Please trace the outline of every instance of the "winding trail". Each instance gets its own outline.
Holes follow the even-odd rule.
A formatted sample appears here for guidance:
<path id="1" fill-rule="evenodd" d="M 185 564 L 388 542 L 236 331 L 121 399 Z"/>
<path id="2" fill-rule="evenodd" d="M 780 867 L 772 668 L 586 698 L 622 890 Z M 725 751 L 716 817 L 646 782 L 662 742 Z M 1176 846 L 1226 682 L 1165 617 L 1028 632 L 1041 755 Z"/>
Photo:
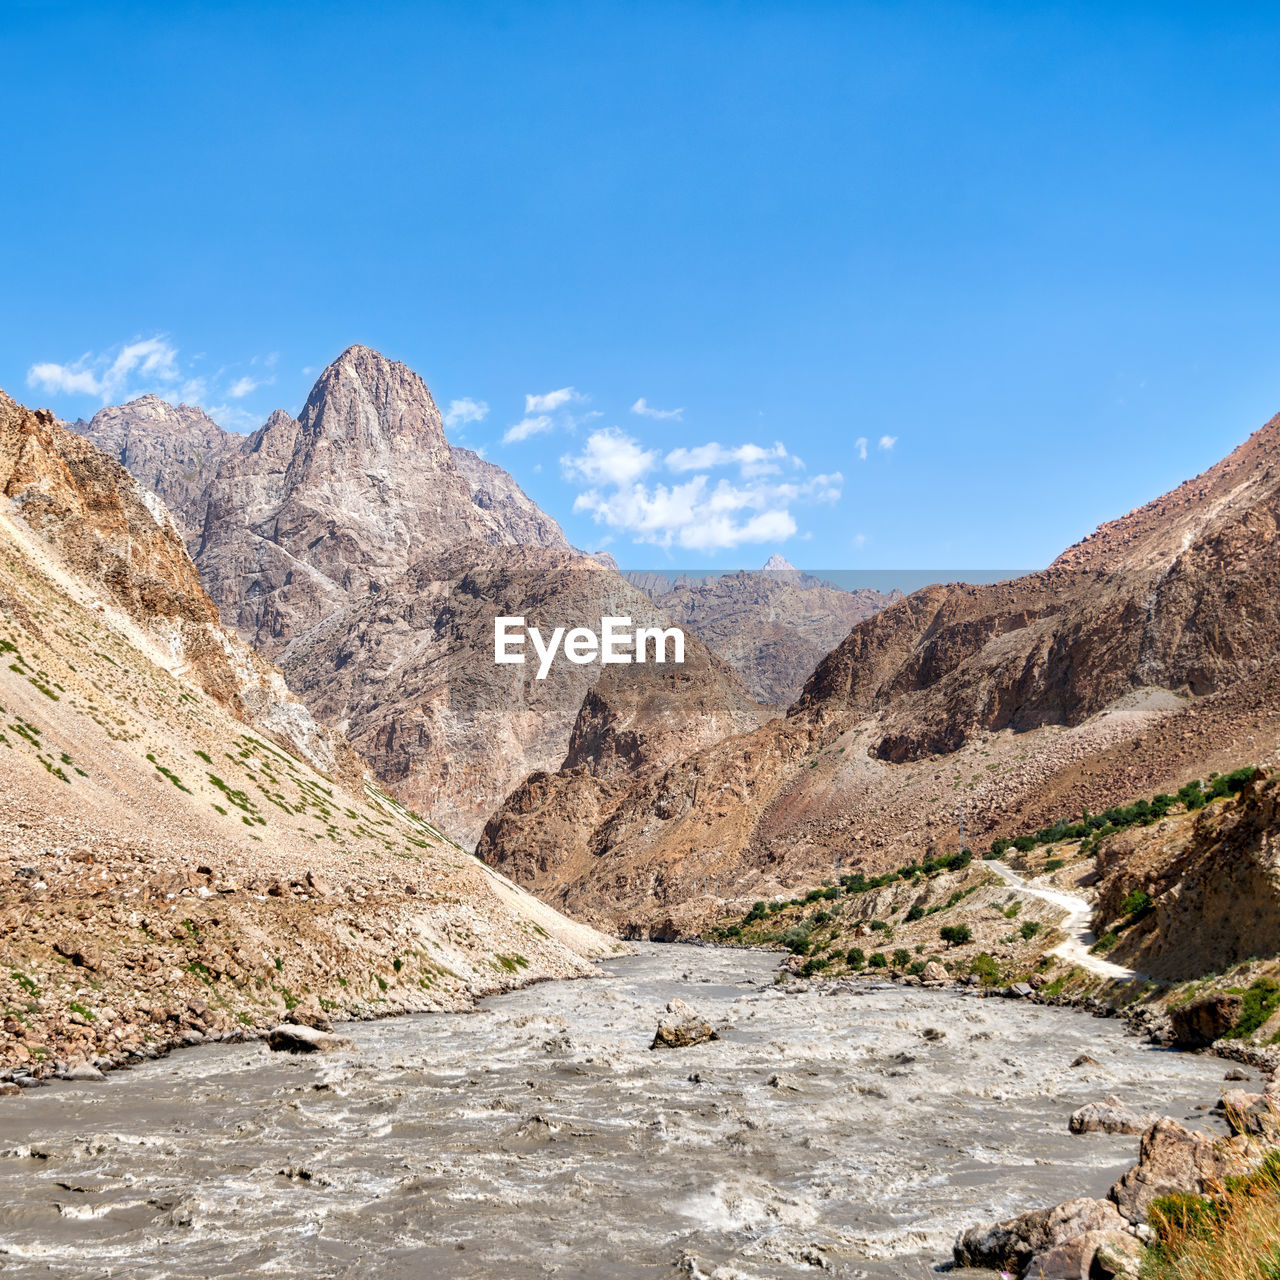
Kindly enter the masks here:
<path id="1" fill-rule="evenodd" d="M 991 861 L 987 865 L 1009 883 L 1028 896 L 1038 898 L 1062 909 L 1069 913 L 1059 926 L 1069 936 L 1049 953 L 1109 980 L 1124 981 L 1144 976 L 1138 972 L 1091 954 L 1090 948 L 1097 940 L 1091 929 L 1092 905 L 1083 897 L 1055 888 L 1037 888 L 1001 861 Z"/>

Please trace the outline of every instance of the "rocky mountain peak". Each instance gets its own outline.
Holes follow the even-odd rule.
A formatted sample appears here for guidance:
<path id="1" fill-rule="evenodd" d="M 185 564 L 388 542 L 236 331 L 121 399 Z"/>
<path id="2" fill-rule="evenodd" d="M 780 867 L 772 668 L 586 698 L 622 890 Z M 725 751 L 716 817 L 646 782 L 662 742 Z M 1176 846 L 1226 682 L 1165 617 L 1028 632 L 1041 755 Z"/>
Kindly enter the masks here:
<path id="1" fill-rule="evenodd" d="M 449 452 L 441 417 L 425 381 L 405 364 L 389 360 L 371 348 L 355 345 L 343 352 L 319 377 L 298 420 L 307 435 L 377 453 L 388 449 L 418 454 L 423 465 L 437 465 Z"/>
<path id="2" fill-rule="evenodd" d="M 762 572 L 798 572 L 795 566 L 779 553 L 773 553 L 762 567 Z"/>

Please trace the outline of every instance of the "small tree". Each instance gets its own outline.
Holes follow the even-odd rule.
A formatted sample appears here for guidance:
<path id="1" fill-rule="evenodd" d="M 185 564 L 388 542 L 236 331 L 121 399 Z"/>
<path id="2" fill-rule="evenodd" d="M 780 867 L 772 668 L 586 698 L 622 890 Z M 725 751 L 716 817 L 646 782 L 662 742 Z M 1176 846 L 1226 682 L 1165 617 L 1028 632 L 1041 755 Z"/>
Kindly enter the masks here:
<path id="1" fill-rule="evenodd" d="M 886 968 L 888 965 L 888 960 L 883 952 L 875 952 L 868 958 L 868 964 L 874 968 Z"/>
<path id="2" fill-rule="evenodd" d="M 940 933 L 941 939 L 952 946 L 966 944 L 972 940 L 972 931 L 970 925 L 941 926 Z"/>
<path id="3" fill-rule="evenodd" d="M 925 917 L 925 911 L 922 906 L 917 904 L 912 906 L 907 913 L 905 919 L 907 923 L 915 922 Z"/>
<path id="4" fill-rule="evenodd" d="M 905 949 L 896 949 L 893 954 L 893 964 L 896 969 L 906 969 L 911 962 L 911 957 L 910 952 Z"/>
<path id="5" fill-rule="evenodd" d="M 850 968 L 861 969 L 865 967 L 867 959 L 865 951 L 862 948 L 854 947 L 847 953 L 847 962 Z"/>

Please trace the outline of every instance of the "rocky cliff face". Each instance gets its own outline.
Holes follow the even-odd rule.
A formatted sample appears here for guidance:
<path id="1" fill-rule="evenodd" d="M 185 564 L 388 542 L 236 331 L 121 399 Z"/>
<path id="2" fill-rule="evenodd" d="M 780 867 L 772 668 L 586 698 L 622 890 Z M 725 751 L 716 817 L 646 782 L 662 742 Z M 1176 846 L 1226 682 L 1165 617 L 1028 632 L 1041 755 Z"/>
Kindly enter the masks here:
<path id="1" fill-rule="evenodd" d="M 425 557 L 374 597 L 353 603 L 294 640 L 278 657 L 290 684 L 326 722 L 340 726 L 382 777 L 410 804 L 428 806 L 446 828 L 464 842 L 473 843 L 493 809 L 531 771 L 558 769 L 573 750 L 609 773 L 617 760 L 646 761 L 674 754 L 677 740 L 688 749 L 760 723 L 763 715 L 729 668 L 712 658 L 692 636 L 686 642 L 686 666 L 666 669 L 573 664 L 560 655 L 544 679 L 537 678 L 536 656 L 527 644 L 528 665 L 494 665 L 494 618 L 523 617 L 548 638 L 556 627 L 597 627 L 604 616 L 631 617 L 635 625 L 667 625 L 648 600 L 611 570 L 590 558 L 544 548 L 466 543 L 438 557 Z M 583 705 L 594 685 L 611 690 Z M 590 717 L 595 731 L 581 728 L 581 712 Z"/>
<path id="2" fill-rule="evenodd" d="M 1280 451 L 1280 419 L 1275 419 L 1207 475 L 1104 529 L 1039 575 L 991 586 L 929 587 L 865 620 L 820 664 L 786 719 L 690 754 L 664 771 L 582 797 L 587 784 L 571 773 L 548 777 L 518 793 L 490 824 L 480 852 L 572 909 L 607 914 L 630 925 L 666 928 L 667 916 L 693 915 L 696 889 L 717 878 L 723 894 L 761 895 L 828 876 L 837 864 L 882 869 L 933 849 L 959 848 L 961 820 L 969 842 L 1020 832 L 1089 807 L 1097 809 L 1275 753 L 1280 726 Z M 558 880 L 551 845 L 590 852 L 575 879 Z"/>
<path id="3" fill-rule="evenodd" d="M 346 744 L 319 727 L 270 666 L 222 625 L 162 504 L 86 439 L 0 395 L 0 875 L 0 1066 L 42 1072 L 91 1057 L 106 1065 L 140 1061 L 168 1044 L 228 1036 L 278 1021 L 301 1001 L 312 1016 L 333 1015 L 463 1006 L 475 995 L 534 977 L 584 972 L 584 956 L 609 949 L 609 941 L 573 925 L 463 854 L 431 825 L 380 790 Z"/>
<path id="4" fill-rule="evenodd" d="M 1099 886 L 1095 930 L 1100 936 L 1115 928 L 1121 932 L 1121 942 L 1109 955 L 1122 963 L 1164 981 L 1177 982 L 1225 972 L 1243 961 L 1280 955 L 1280 779 L 1259 775 L 1237 800 L 1218 803 L 1193 814 L 1168 818 L 1151 828 L 1136 828 L 1110 838 L 1098 852 Z M 1125 904 L 1136 891 L 1147 895 L 1151 906 L 1134 922 L 1126 915 Z"/>
<path id="5" fill-rule="evenodd" d="M 86 437 L 129 471 L 144 489 L 159 496 L 173 515 L 190 552 L 198 548 L 208 501 L 208 492 L 224 454 L 238 447 L 241 439 L 223 430 L 200 408 L 183 404 L 171 405 L 150 394 L 123 405 L 104 407 L 88 422 L 79 419 L 70 429 Z"/>

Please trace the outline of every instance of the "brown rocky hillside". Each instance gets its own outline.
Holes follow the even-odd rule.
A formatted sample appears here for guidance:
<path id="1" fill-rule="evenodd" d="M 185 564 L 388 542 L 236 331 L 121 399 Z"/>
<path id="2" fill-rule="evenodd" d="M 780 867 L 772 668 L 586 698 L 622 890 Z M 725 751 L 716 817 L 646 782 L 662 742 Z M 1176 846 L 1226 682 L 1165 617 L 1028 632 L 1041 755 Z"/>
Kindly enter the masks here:
<path id="1" fill-rule="evenodd" d="M 114 1065 L 151 1055 L 170 1044 L 231 1035 L 278 1021 L 290 1008 L 300 1017 L 461 1006 L 478 993 L 535 977 L 585 971 L 584 956 L 608 949 L 610 942 L 563 919 L 477 862 L 377 787 L 347 744 L 317 724 L 274 669 L 221 624 L 167 511 L 112 459 L 44 413 L 31 413 L 0 394 L 0 880 L 0 1065 L 38 1071 L 87 1058 Z"/>
<path id="2" fill-rule="evenodd" d="M 709 884 L 726 896 L 761 896 L 829 876 L 837 866 L 885 869 L 927 851 L 960 847 L 960 821 L 973 844 L 1179 785 L 1190 778 L 1273 757 L 1280 732 L 1280 430 L 1278 417 L 1207 474 L 1103 529 L 1039 574 L 989 586 L 928 587 L 859 623 L 818 667 L 789 716 L 598 793 L 572 771 L 531 780 L 490 823 L 479 848 L 485 858 L 574 912 L 643 928 L 693 927 L 714 909 Z"/>

